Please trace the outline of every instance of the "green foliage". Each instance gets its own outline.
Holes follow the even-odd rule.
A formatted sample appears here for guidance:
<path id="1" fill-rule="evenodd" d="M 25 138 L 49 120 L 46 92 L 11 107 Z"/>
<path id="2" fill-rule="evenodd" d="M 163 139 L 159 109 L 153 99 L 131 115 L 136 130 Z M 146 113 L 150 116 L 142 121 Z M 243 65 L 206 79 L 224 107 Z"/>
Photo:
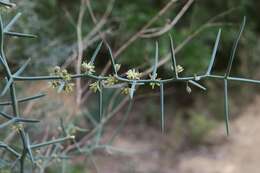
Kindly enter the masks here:
<path id="1" fill-rule="evenodd" d="M 41 64 L 49 65 L 53 64 L 57 65 L 63 63 L 72 53 L 76 45 L 75 25 L 79 9 L 80 1 L 60 1 L 56 0 L 40 1 L 41 0 L 32 1 L 28 0 L 18 1 L 18 10 L 22 12 L 24 17 L 18 22 L 17 27 L 25 32 L 31 31 L 35 33 L 39 36 L 36 41 L 30 40 L 10 40 L 11 44 L 16 45 L 11 48 L 13 49 L 7 52 L 11 54 L 13 64 L 17 63 L 15 60 L 27 57 L 31 57 L 34 62 L 35 69 L 48 70 Z M 242 15 L 246 15 L 250 18 L 250 22 L 247 28 L 247 32 L 249 32 L 253 35 L 251 43 L 256 40 L 260 23 L 257 19 L 258 14 L 257 5 L 259 3 L 252 0 L 235 0 L 227 1 L 223 0 L 210 2 L 206 0 L 198 0 L 193 6 L 175 28 L 172 32 L 177 45 L 179 44 L 195 30 L 208 20 L 213 17 L 234 7 L 238 9 L 216 21 L 222 23 L 225 28 L 223 35 L 221 46 L 220 57 L 226 59 L 230 48 L 229 43 L 234 37 L 234 27 L 224 25 L 230 22 L 234 24 L 240 21 Z M 119 47 L 155 15 L 168 1 L 164 0 L 154 1 L 136 1 L 115 1 L 113 11 L 108 21 L 103 30 L 112 29 L 112 33 L 108 35 L 115 50 Z M 207 60 L 210 54 L 211 46 L 209 43 L 214 39 L 215 27 L 211 27 L 204 31 L 193 40 L 179 54 L 180 64 L 184 66 L 186 74 L 190 74 L 202 69 L 206 68 Z M 154 45 L 150 39 L 139 39 L 139 41 L 130 46 L 122 55 L 118 62 L 131 67 L 141 65 L 148 60 L 152 61 Z M 183 5 L 180 1 L 168 12 L 159 19 L 152 27 L 163 26 L 168 19 L 172 19 Z M 94 11 L 99 18 L 102 16 L 108 1 L 102 0 L 92 2 Z M 94 26 L 88 13 L 86 13 L 83 25 L 83 35 L 86 35 Z M 168 52 L 168 37 L 159 37 L 160 49 L 160 57 Z M 258 52 L 257 44 L 252 44 L 250 48 Z M 95 46 L 90 46 L 89 50 L 85 52 L 87 57 Z M 66 10 L 70 13 L 73 21 L 69 20 Z M 250 55 L 252 51 L 246 51 L 245 54 Z M 223 63 L 218 70 L 223 69 L 224 65 Z M 19 44 L 13 44 L 14 41 Z M 253 59 L 257 62 L 259 60 Z"/>

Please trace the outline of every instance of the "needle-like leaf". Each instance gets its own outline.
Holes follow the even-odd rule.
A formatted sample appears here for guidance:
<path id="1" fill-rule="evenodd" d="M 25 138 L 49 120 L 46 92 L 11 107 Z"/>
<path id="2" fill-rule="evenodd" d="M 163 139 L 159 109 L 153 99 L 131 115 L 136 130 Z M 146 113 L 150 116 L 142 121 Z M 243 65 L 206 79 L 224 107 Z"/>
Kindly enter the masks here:
<path id="1" fill-rule="evenodd" d="M 15 118 L 16 120 L 16 122 L 29 123 L 39 123 L 40 121 L 35 119 L 31 119 L 19 118 Z"/>
<path id="2" fill-rule="evenodd" d="M 30 141 L 29 136 L 30 135 L 26 134 L 26 144 L 29 156 L 30 159 L 32 163 L 34 163 L 34 159 L 30 145 Z"/>
<path id="3" fill-rule="evenodd" d="M 18 157 L 20 156 L 20 154 L 12 148 L 6 144 L 5 144 L 2 142 L 0 142 L 0 148 L 4 148 L 8 150 L 7 151 L 11 152 L 13 154 Z"/>
<path id="4" fill-rule="evenodd" d="M 200 84 L 194 81 L 190 80 L 188 82 L 197 87 L 205 91 L 208 89 L 206 88 Z"/>
<path id="5" fill-rule="evenodd" d="M 158 62 L 159 52 L 159 48 L 158 41 L 156 41 L 156 45 L 155 56 L 153 70 L 152 75 L 152 79 L 155 80 L 157 76 L 157 70 Z"/>
<path id="6" fill-rule="evenodd" d="M 10 30 L 10 29 L 21 16 L 22 14 L 21 13 L 17 13 L 12 19 L 5 27 L 4 30 L 5 32 Z"/>
<path id="7" fill-rule="evenodd" d="M 0 16 L 0 55 L 2 59 L 5 59 L 4 56 L 3 52 L 4 53 L 3 51 L 4 47 L 3 48 L 4 40 L 4 32 L 3 23 L 1 15 Z"/>
<path id="8" fill-rule="evenodd" d="M 229 58 L 228 66 L 226 71 L 225 78 L 227 78 L 230 74 L 232 66 L 236 52 L 240 38 L 241 38 L 243 31 L 245 27 L 246 21 L 246 16 L 245 18 L 244 16 L 243 21 L 241 25 L 240 30 L 238 34 L 237 38 L 234 43 L 233 46 L 232 50 L 231 51 L 230 60 Z"/>
<path id="9" fill-rule="evenodd" d="M 10 78 L 7 82 L 3 90 L 4 91 L 2 91 L 0 96 L 4 96 L 12 84 L 13 82 L 13 78 Z"/>
<path id="10" fill-rule="evenodd" d="M 30 149 L 31 147 L 31 149 L 35 149 L 50 145 L 63 142 L 69 140 L 73 139 L 75 137 L 71 136 L 66 137 L 57 139 L 56 139 L 49 141 L 37 144 L 31 145 Z"/>
<path id="11" fill-rule="evenodd" d="M 0 129 L 8 126 L 11 124 L 18 122 L 25 123 L 37 123 L 40 121 L 38 120 L 26 119 L 14 117 L 15 118 L 13 118 L 6 122 L 0 125 Z M 1 115 L 3 115 L 2 113 Z"/>
<path id="12" fill-rule="evenodd" d="M 16 5 L 14 3 L 10 3 L 2 0 L 0 0 L 0 5 L 3 5 L 10 8 L 14 7 Z"/>
<path id="13" fill-rule="evenodd" d="M 224 79 L 224 101 L 225 111 L 225 115 L 226 131 L 227 135 L 229 135 L 229 110 L 228 95 L 228 80 L 226 79 Z"/>
<path id="14" fill-rule="evenodd" d="M 101 41 L 97 47 L 93 55 L 92 56 L 91 61 L 90 61 L 93 65 L 94 63 L 96 58 L 103 44 L 103 41 Z"/>
<path id="15" fill-rule="evenodd" d="M 27 60 L 20 68 L 14 75 L 15 76 L 19 76 L 22 72 L 23 74 L 23 72 L 28 65 L 31 60 L 31 58 L 27 59 Z"/>
<path id="16" fill-rule="evenodd" d="M 161 127 L 163 133 L 165 130 L 165 122 L 164 107 L 164 84 L 162 83 L 160 83 L 160 98 L 161 112 Z"/>
<path id="17" fill-rule="evenodd" d="M 103 86 L 101 80 L 99 83 L 99 116 L 100 122 L 102 120 L 103 116 Z"/>
<path id="18" fill-rule="evenodd" d="M 0 129 L 4 128 L 10 125 L 11 123 L 12 125 L 15 121 L 16 123 L 16 119 L 12 119 L 4 123 L 0 124 Z"/>
<path id="19" fill-rule="evenodd" d="M 136 81 L 133 81 L 132 86 L 131 84 L 130 95 L 130 99 L 132 100 L 133 99 L 136 86 Z"/>
<path id="20" fill-rule="evenodd" d="M 111 62 L 114 74 L 116 74 L 117 76 L 117 71 L 115 62 L 114 58 L 113 53 L 109 45 L 107 44 L 106 44 L 109 51 L 110 57 L 109 55 Z"/>
<path id="21" fill-rule="evenodd" d="M 172 36 L 169 34 L 170 41 L 171 53 L 172 65 L 173 63 L 172 67 L 173 66 L 175 74 L 175 78 L 178 79 L 179 77 L 178 78 L 177 64 L 175 54 L 174 46 Z"/>
<path id="22" fill-rule="evenodd" d="M 0 112 L 0 115 L 5 118 L 11 120 L 9 119 L 13 119 L 13 117 L 3 112 Z"/>
<path id="23" fill-rule="evenodd" d="M 215 43 L 214 48 L 212 53 L 210 62 L 207 70 L 206 75 L 210 75 L 212 70 L 212 68 L 214 64 L 216 56 L 217 50 L 219 45 L 221 33 L 221 29 L 219 29 L 217 37 Z"/>
<path id="24" fill-rule="evenodd" d="M 21 33 L 15 32 L 5 31 L 7 32 L 4 32 L 6 35 L 11 36 L 25 38 L 37 38 L 37 36 L 32 34 Z"/>
<path id="25" fill-rule="evenodd" d="M 27 97 L 20 99 L 18 99 L 18 102 L 21 103 L 29 101 L 38 99 L 43 97 L 47 95 L 43 93 L 40 93 L 34 96 Z M 13 103 L 9 101 L 5 102 L 1 102 L 0 105 L 1 106 L 10 105 Z"/>

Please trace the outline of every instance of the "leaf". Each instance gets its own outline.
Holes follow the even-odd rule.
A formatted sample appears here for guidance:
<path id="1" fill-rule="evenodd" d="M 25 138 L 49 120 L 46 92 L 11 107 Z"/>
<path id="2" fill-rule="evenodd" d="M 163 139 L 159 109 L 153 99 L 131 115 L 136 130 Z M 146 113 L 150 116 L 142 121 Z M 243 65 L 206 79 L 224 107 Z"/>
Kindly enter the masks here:
<path id="1" fill-rule="evenodd" d="M 34 119 L 28 119 L 20 118 L 16 118 L 17 123 L 18 122 L 29 123 L 38 123 L 41 121 Z"/>
<path id="2" fill-rule="evenodd" d="M 31 38 L 37 38 L 37 36 L 32 34 L 21 33 L 15 32 L 14 32 L 7 31 L 3 33 L 7 34 L 5 35 L 18 37 Z"/>
<path id="3" fill-rule="evenodd" d="M 0 0 L 0 5 L 3 5 L 10 8 L 17 6 L 13 3 L 11 3 Z"/>
<path id="4" fill-rule="evenodd" d="M 4 117 L 5 118 L 11 120 L 9 119 L 13 119 L 13 117 L 3 112 L 0 112 L 0 115 Z"/>
<path id="5" fill-rule="evenodd" d="M 31 58 L 27 59 L 27 60 L 21 67 L 14 75 L 15 76 L 19 76 L 22 72 L 23 74 L 23 72 L 28 65 L 31 60 Z"/>
<path id="6" fill-rule="evenodd" d="M 157 70 L 158 62 L 159 52 L 158 41 L 156 41 L 156 47 L 155 60 L 154 59 L 155 62 L 154 63 L 152 75 L 152 80 L 155 80 L 157 76 Z"/>
<path id="7" fill-rule="evenodd" d="M 4 61 L 5 60 L 3 52 L 4 46 L 3 47 L 4 41 L 4 34 L 3 23 L 1 15 L 0 16 L 0 51 L 1 57 Z M 2 63 L 5 64 L 5 62 Z"/>
<path id="8" fill-rule="evenodd" d="M 65 137 L 57 139 L 56 139 L 49 141 L 44 142 L 42 143 L 31 145 L 31 149 L 35 149 L 50 145 L 56 144 L 57 143 L 61 143 L 68 140 L 74 139 L 74 136 L 67 136 L 69 137 Z"/>
<path id="9" fill-rule="evenodd" d="M 214 48 L 212 53 L 210 62 L 207 70 L 206 75 L 210 75 L 212 70 L 213 65 L 215 61 L 217 51 L 219 44 L 221 33 L 221 29 L 219 29 L 218 34 L 216 39 Z"/>
<path id="10" fill-rule="evenodd" d="M 234 59 L 238 45 L 240 39 L 242 35 L 242 33 L 245 27 L 246 22 L 246 18 L 245 16 L 241 25 L 240 30 L 238 34 L 237 38 L 234 43 L 233 46 L 233 48 L 232 48 L 230 57 L 228 65 L 225 76 L 226 79 L 230 74 L 231 70 Z"/>
<path id="11" fill-rule="evenodd" d="M 134 80 L 131 86 L 130 93 L 130 99 L 132 100 L 134 96 L 135 88 L 136 84 L 136 80 L 135 82 Z"/>
<path id="12" fill-rule="evenodd" d="M 30 143 L 29 135 L 27 133 L 26 136 L 26 146 L 28 151 L 29 157 L 32 163 L 34 163 L 34 158 L 31 150 Z"/>
<path id="13" fill-rule="evenodd" d="M 113 54 L 111 49 L 109 45 L 107 44 L 106 44 L 109 51 L 111 63 L 112 65 L 114 74 L 117 74 L 117 70 L 116 65 L 115 63 Z"/>
<path id="14" fill-rule="evenodd" d="M 13 17 L 11 21 L 5 26 L 4 30 L 5 32 L 10 30 L 10 29 L 21 16 L 21 13 L 18 13 L 14 16 L 16 17 Z"/>
<path id="15" fill-rule="evenodd" d="M 94 54 L 93 54 L 90 62 L 93 64 L 94 64 L 94 62 L 103 44 L 103 41 L 101 41 L 95 51 Z"/>
<path id="16" fill-rule="evenodd" d="M 43 97 L 47 95 L 43 93 L 40 93 L 34 96 L 27 97 L 20 99 L 18 99 L 19 104 L 20 103 L 24 102 L 38 99 Z M 9 101 L 6 102 L 0 102 L 0 106 L 10 105 L 13 103 Z"/>
<path id="17" fill-rule="evenodd" d="M 198 83 L 194 81 L 190 80 L 188 82 L 197 87 L 205 91 L 207 90 L 205 87 Z"/>
<path id="18" fill-rule="evenodd" d="M 224 100 L 225 112 L 225 116 L 226 130 L 226 134 L 229 135 L 229 107 L 228 103 L 229 105 L 228 100 L 228 80 L 226 79 L 224 79 Z"/>
<path id="19" fill-rule="evenodd" d="M 103 86 L 101 80 L 99 83 L 99 114 L 100 122 L 102 120 L 103 114 Z"/>
<path id="20" fill-rule="evenodd" d="M 175 75 L 176 79 L 180 78 L 178 77 L 177 64 L 176 60 L 174 47 L 173 42 L 172 36 L 170 35 L 169 34 L 170 41 L 171 53 L 171 57 L 173 65 L 174 71 L 175 71 Z"/>
<path id="21" fill-rule="evenodd" d="M 13 119 L 12 119 L 4 123 L 0 124 L 0 129 L 4 128 L 13 123 L 17 121 L 16 120 L 15 118 Z"/>
<path id="22" fill-rule="evenodd" d="M 6 84 L 1 94 L 1 96 L 4 96 L 10 87 L 13 83 L 13 78 L 10 78 Z"/>
<path id="23" fill-rule="evenodd" d="M 165 121 L 164 123 L 165 119 L 164 115 L 165 117 L 164 112 L 164 85 L 162 82 L 160 85 L 160 98 L 161 112 L 161 124 L 162 132 L 166 131 L 165 130 Z"/>
<path id="24" fill-rule="evenodd" d="M 34 96 L 23 98 L 18 100 L 18 102 L 24 102 L 34 100 L 39 99 L 46 96 L 46 94 L 44 93 L 39 93 Z"/>

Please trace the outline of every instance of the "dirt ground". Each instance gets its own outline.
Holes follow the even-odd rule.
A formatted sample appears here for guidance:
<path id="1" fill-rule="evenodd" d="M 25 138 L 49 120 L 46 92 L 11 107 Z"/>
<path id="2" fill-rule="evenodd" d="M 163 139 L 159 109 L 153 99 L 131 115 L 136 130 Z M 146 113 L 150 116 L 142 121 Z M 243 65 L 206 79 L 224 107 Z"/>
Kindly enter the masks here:
<path id="1" fill-rule="evenodd" d="M 157 129 L 150 127 L 135 124 L 131 127 L 127 124 L 123 131 L 118 137 L 113 145 L 120 151 L 108 150 L 104 152 L 97 153 L 93 159 L 95 163 L 96 170 L 91 166 L 96 171 L 90 171 L 90 173 L 94 172 L 103 173 L 246 173 L 259 173 L 260 171 L 260 114 L 260 96 L 256 96 L 253 102 L 244 109 L 236 119 L 231 121 L 231 133 L 229 137 L 226 136 L 225 131 L 225 125 L 222 124 L 210 133 L 201 146 L 191 149 L 189 149 L 176 153 L 175 140 L 169 131 L 163 134 Z"/>
<path id="2" fill-rule="evenodd" d="M 146 137 L 139 140 L 125 133 L 119 136 L 114 145 L 115 146 L 128 152 L 119 153 L 114 151 L 108 151 L 106 156 L 99 156 L 95 157 L 96 166 L 99 173 L 243 173 L 247 172 L 252 173 L 260 173 L 260 124 L 260 96 L 257 96 L 254 102 L 245 109 L 237 119 L 231 122 L 231 135 L 226 138 L 224 124 L 213 131 L 202 145 L 193 150 L 185 151 L 177 155 L 174 155 L 169 152 L 162 152 L 162 145 L 164 145 L 167 134 L 163 135 L 158 135 L 158 132 L 147 133 Z M 168 151 L 172 150 L 170 147 Z"/>
<path id="3" fill-rule="evenodd" d="M 242 114 L 239 118 L 232 122 L 231 126 L 232 130 L 231 136 L 227 138 L 224 143 L 222 142 L 224 138 L 223 127 L 219 128 L 210 138 L 210 142 L 214 145 L 209 148 L 205 148 L 201 150 L 189 152 L 182 155 L 177 169 L 176 169 L 178 173 L 246 173 L 244 172 L 253 173 L 260 173 L 260 152 L 259 148 L 260 144 L 260 124 L 259 126 L 260 118 L 260 95 L 255 100 Z"/>

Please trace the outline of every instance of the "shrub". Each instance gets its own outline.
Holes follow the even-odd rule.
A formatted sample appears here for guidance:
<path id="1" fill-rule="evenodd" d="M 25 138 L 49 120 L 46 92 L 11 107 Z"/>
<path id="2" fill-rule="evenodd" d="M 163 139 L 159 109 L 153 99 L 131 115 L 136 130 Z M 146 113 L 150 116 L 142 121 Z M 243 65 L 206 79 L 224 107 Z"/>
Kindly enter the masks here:
<path id="1" fill-rule="evenodd" d="M 71 74 L 68 69 L 56 66 L 50 75 L 44 76 L 21 76 L 26 69 L 31 60 L 29 59 L 14 73 L 4 51 L 4 38 L 8 36 L 17 37 L 34 38 L 35 36 L 31 34 L 27 34 L 11 31 L 12 27 L 18 19 L 21 14 L 17 14 L 5 27 L 0 17 L 0 61 L 4 72 L 5 80 L 5 84 L 0 97 L 6 96 L 9 91 L 9 100 L 0 103 L 0 106 L 4 108 L 10 106 L 13 113 L 6 113 L 6 109 L 1 109 L 0 115 L 5 121 L 0 125 L 0 129 L 8 129 L 8 132 L 20 135 L 18 140 L 12 144 L 6 142 L 7 136 L 1 136 L 0 148 L 4 150 L 2 150 L 0 161 L 0 167 L 4 170 L 20 171 L 21 173 L 26 172 L 31 169 L 38 169 L 42 172 L 54 161 L 58 162 L 62 161 L 64 167 L 67 160 L 78 155 L 84 155 L 91 156 L 94 150 L 103 149 L 108 151 L 117 150 L 111 144 L 124 124 L 132 107 L 134 95 L 137 89 L 143 85 L 147 85 L 153 88 L 158 87 L 160 91 L 161 121 L 162 131 L 164 131 L 164 124 L 165 120 L 164 113 L 164 86 L 176 82 L 182 82 L 186 84 L 188 93 L 192 92 L 190 84 L 205 91 L 207 89 L 198 82 L 205 80 L 222 80 L 224 85 L 225 114 L 227 135 L 229 133 L 229 128 L 228 123 L 229 119 L 228 100 L 228 85 L 230 81 L 236 81 L 259 84 L 260 81 L 242 78 L 231 77 L 230 73 L 238 44 L 240 38 L 246 22 L 244 18 L 241 28 L 233 47 L 225 75 L 213 75 L 212 71 L 221 35 L 221 30 L 219 30 L 207 71 L 200 75 L 194 75 L 186 77 L 182 77 L 181 72 L 185 69 L 176 62 L 174 46 L 171 36 L 169 36 L 172 64 L 172 74 L 170 78 L 166 79 L 160 78 L 157 73 L 159 54 L 159 45 L 156 41 L 154 63 L 149 78 L 145 78 L 142 73 L 135 69 L 131 69 L 124 73 L 120 72 L 120 65 L 115 62 L 114 56 L 109 44 L 104 39 L 97 47 L 90 60 L 83 62 L 81 56 L 79 59 L 76 74 Z M 80 84 L 80 79 L 86 79 L 92 81 L 88 88 L 98 95 L 98 118 L 94 118 L 86 112 L 87 116 L 92 123 L 93 129 L 84 129 L 72 124 L 66 124 L 62 118 L 60 121 L 60 129 L 59 138 L 47 140 L 40 142 L 34 139 L 28 128 L 33 125 L 40 123 L 40 119 L 30 119 L 21 114 L 20 107 L 20 103 L 27 102 L 32 102 L 47 95 L 40 93 L 22 98 L 17 98 L 17 84 L 21 81 L 25 82 L 48 81 L 53 88 L 60 92 L 71 93 L 74 89 L 74 80 L 76 80 L 76 89 Z M 105 88 L 115 88 L 123 94 L 127 95 L 126 101 L 129 101 L 129 107 L 123 118 L 122 122 L 115 129 L 114 133 L 108 142 L 104 143 L 101 139 L 105 126 L 114 115 L 114 111 L 105 114 L 104 107 L 104 94 Z M 100 74 L 96 74 L 95 65 L 96 57 L 104 43 L 109 53 L 109 59 L 112 66 L 112 73 L 107 75 Z M 197 129 L 195 135 L 200 136 L 208 127 L 204 125 L 206 120 L 198 118 L 191 122 L 191 127 L 194 127 L 194 123 L 198 123 L 201 129 Z M 0 1 L 1 5 L 10 8 L 15 5 L 5 1 Z M 79 131 L 86 132 L 86 136 L 82 137 L 77 135 Z M 51 146 L 47 151 L 46 146 Z"/>

